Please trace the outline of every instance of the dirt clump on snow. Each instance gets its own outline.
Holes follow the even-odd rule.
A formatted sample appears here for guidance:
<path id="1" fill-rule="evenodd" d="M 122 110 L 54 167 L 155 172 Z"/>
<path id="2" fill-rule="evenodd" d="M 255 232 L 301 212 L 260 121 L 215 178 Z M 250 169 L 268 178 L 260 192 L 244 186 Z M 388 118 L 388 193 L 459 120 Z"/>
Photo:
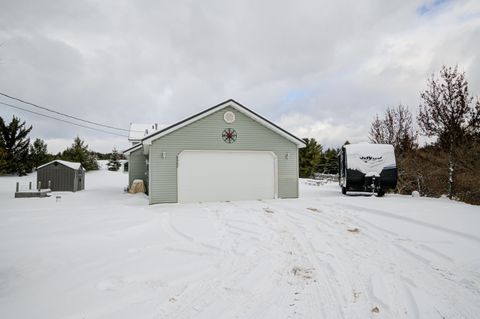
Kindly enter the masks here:
<path id="1" fill-rule="evenodd" d="M 360 298 L 361 292 L 358 292 L 354 289 L 352 293 L 353 295 L 354 300 L 353 301 L 355 304 Z"/>
<path id="2" fill-rule="evenodd" d="M 296 266 L 292 268 L 292 272 L 294 275 L 303 279 L 311 279 L 313 276 L 313 271 L 316 269 L 312 268 L 308 268 Z"/>
<path id="3" fill-rule="evenodd" d="M 354 228 L 350 229 L 348 229 L 346 230 L 352 233 L 359 233 L 360 232 L 358 228 Z"/>
<path id="4" fill-rule="evenodd" d="M 371 312 L 375 313 L 379 313 L 380 311 L 378 307 L 375 307 L 371 309 Z"/>

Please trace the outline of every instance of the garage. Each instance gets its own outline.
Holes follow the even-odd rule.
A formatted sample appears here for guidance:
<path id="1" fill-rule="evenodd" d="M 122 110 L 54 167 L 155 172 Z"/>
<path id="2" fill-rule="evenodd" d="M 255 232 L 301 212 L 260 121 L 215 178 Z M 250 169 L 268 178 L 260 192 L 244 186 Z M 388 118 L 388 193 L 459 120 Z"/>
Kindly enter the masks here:
<path id="1" fill-rule="evenodd" d="M 178 202 L 222 201 L 233 200 L 272 199 L 277 197 L 277 160 L 274 152 L 262 151 L 216 151 L 206 150 L 191 151 L 187 150 L 180 153 L 178 157 Z"/>
<path id="2" fill-rule="evenodd" d="M 298 149 L 305 146 L 305 142 L 248 108 L 235 101 L 230 99 L 184 119 L 176 123 L 146 135 L 124 152 L 129 158 L 129 183 L 136 179 L 143 179 L 147 185 L 149 204 L 165 203 L 226 201 L 292 198 L 298 198 L 299 191 L 298 176 Z"/>

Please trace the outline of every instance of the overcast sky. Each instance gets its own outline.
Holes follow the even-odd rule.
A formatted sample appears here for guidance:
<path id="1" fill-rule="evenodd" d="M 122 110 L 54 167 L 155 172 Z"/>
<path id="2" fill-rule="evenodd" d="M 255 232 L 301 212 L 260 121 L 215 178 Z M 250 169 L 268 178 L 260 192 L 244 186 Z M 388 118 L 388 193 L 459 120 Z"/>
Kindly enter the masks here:
<path id="1" fill-rule="evenodd" d="M 383 113 L 386 107 L 404 103 L 416 114 L 420 91 L 426 87 L 426 79 L 444 65 L 457 65 L 466 72 L 472 93 L 480 94 L 480 0 L 452 1 L 444 0 L 414 1 L 402 0 L 322 1 L 318 0 L 172 1 L 145 0 L 141 1 L 46 1 L 0 0 L 0 91 L 75 116 L 127 129 L 131 122 L 170 124 L 223 101 L 232 98 L 300 137 L 313 137 L 326 146 L 338 147 L 347 139 L 354 142 L 367 140 L 369 126 L 376 113 Z M 33 126 L 31 136 L 46 139 L 50 152 L 62 151 L 78 134 L 96 151 L 108 152 L 115 146 L 121 149 L 128 147 L 127 139 L 73 126 L 0 105 L 0 116 L 10 121 L 13 113 Z M 0 101 L 35 109 L 1 97 Z"/>

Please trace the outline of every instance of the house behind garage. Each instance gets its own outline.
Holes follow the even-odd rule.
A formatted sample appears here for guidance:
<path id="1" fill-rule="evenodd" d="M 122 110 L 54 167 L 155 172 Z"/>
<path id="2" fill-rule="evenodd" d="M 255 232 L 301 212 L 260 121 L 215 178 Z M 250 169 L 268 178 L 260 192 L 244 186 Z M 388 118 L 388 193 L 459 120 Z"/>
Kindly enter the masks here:
<path id="1" fill-rule="evenodd" d="M 162 129 L 141 139 L 139 143 L 124 151 L 129 158 L 129 185 L 136 179 L 142 179 L 147 187 L 150 204 L 161 203 L 267 199 L 278 198 L 298 198 L 298 148 L 305 147 L 303 141 L 232 99 L 228 100 L 175 124 Z"/>
<path id="2" fill-rule="evenodd" d="M 130 126 L 128 140 L 133 145 L 140 144 L 142 139 L 147 136 L 156 132 L 160 129 L 162 129 L 164 126 L 157 123 L 148 124 L 130 123 Z"/>
<path id="3" fill-rule="evenodd" d="M 85 171 L 80 163 L 59 160 L 55 160 L 37 168 L 37 186 L 40 181 L 41 183 L 41 188 L 45 188 L 49 187 L 52 191 L 69 191 L 76 192 L 84 189 L 85 185 Z"/>

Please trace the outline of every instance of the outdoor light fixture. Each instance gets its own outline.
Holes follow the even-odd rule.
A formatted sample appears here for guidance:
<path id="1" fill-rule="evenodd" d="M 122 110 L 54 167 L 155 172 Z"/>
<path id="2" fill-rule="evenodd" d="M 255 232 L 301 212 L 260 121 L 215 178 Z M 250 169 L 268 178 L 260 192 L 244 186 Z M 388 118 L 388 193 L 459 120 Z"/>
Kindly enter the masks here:
<path id="1" fill-rule="evenodd" d="M 290 153 L 286 153 L 285 155 L 285 159 L 287 159 L 287 161 L 290 157 Z"/>
<path id="2" fill-rule="evenodd" d="M 166 152 L 162 152 L 161 156 L 164 160 L 166 157 L 167 153 Z"/>

